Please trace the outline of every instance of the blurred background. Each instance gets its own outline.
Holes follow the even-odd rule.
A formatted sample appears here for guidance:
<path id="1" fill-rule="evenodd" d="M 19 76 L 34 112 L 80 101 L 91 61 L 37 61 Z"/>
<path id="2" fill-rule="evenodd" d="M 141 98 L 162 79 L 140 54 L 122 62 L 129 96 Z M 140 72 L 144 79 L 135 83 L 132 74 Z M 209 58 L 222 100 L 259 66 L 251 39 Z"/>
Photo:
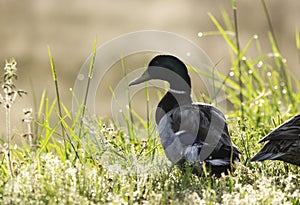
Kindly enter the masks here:
<path id="1" fill-rule="evenodd" d="M 40 98 L 43 90 L 47 91 L 49 97 L 53 99 L 55 92 L 47 50 L 48 44 L 51 48 L 57 71 L 62 101 L 71 110 L 72 96 L 69 89 L 73 87 L 77 75 L 82 65 L 91 53 L 95 37 L 98 36 L 98 47 L 106 42 L 126 33 L 142 30 L 157 30 L 173 32 L 191 40 L 205 51 L 214 63 L 218 63 L 217 69 L 225 73 L 230 69 L 230 58 L 227 45 L 221 36 L 210 36 L 199 38 L 197 33 L 216 30 L 207 13 L 212 13 L 218 20 L 222 22 L 222 11 L 227 11 L 232 18 L 231 0 L 166 0 L 162 1 L 158 0 L 113 0 L 109 1 L 99 0 L 66 0 L 62 1 L 58 0 L 45 1 L 31 0 L 26 1 L 8 0 L 0 0 L 0 76 L 6 59 L 13 57 L 18 61 L 18 75 L 17 88 L 26 90 L 29 94 L 22 99 L 18 98 L 12 112 L 13 116 L 12 120 L 15 127 L 20 126 L 22 115 L 22 109 L 39 105 Z M 266 0 L 269 11 L 280 49 L 294 75 L 299 79 L 299 65 L 295 41 L 295 29 L 300 27 L 300 1 L 296 0 L 283 1 L 279 0 Z M 257 34 L 262 43 L 263 52 L 271 52 L 268 36 L 268 23 L 261 2 L 257 0 L 250 1 L 238 1 L 238 19 L 241 47 L 245 46 L 246 42 L 254 35 Z M 100 86 L 97 102 L 99 115 L 109 117 L 106 107 L 110 105 L 110 92 L 108 87 L 117 83 L 118 79 L 113 78 L 120 70 L 114 69 Z M 132 67 L 133 62 L 143 67 L 151 57 L 144 57 L 140 55 L 129 61 L 125 61 L 125 67 Z M 4 127 L 5 121 L 1 120 L 0 128 Z M 3 108 L 0 113 L 4 117 Z M 5 133 L 2 128 L 1 136 Z"/>

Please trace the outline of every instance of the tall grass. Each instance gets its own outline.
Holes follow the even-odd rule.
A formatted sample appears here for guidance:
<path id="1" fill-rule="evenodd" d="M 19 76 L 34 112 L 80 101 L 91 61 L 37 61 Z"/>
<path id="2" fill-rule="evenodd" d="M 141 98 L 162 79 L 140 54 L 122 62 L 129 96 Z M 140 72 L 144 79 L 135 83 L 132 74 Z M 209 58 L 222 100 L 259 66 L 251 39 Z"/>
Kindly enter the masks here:
<path id="1" fill-rule="evenodd" d="M 270 29 L 269 36 L 272 50 L 268 53 L 262 53 L 259 37 L 254 35 L 241 50 L 238 41 L 238 34 L 236 12 L 234 12 L 234 26 L 228 21 L 227 14 L 223 14 L 225 27 L 222 26 L 220 22 L 216 20 L 212 14 L 209 15 L 212 21 L 228 45 L 230 53 L 234 53 L 237 57 L 232 59 L 232 69 L 228 75 L 217 74 L 224 80 L 225 86 L 222 86 L 228 96 L 228 100 L 238 111 L 240 106 L 241 114 L 237 115 L 234 111 L 230 118 L 237 118 L 241 122 L 240 129 L 246 121 L 250 121 L 252 126 L 246 128 L 256 130 L 261 130 L 255 135 L 240 135 L 239 139 L 244 153 L 245 163 L 253 154 L 253 150 L 257 150 L 257 146 L 253 146 L 253 142 L 257 141 L 259 137 L 269 132 L 271 128 L 279 124 L 284 120 L 290 117 L 298 111 L 296 105 L 299 104 L 299 82 L 290 74 L 285 60 L 280 53 L 271 22 L 267 9 L 266 4 L 262 1 Z M 251 58 L 247 51 L 252 47 L 255 47 L 259 55 L 255 58 Z M 236 44 L 232 37 L 231 33 L 235 33 Z M 236 10 L 234 5 L 232 11 Z M 294 88 L 292 84 L 296 86 Z"/>
<path id="2" fill-rule="evenodd" d="M 227 112 L 229 126 L 233 140 L 243 153 L 241 163 L 234 172 L 229 175 L 218 178 L 208 175 L 197 177 L 189 171 L 182 173 L 177 167 L 170 164 L 164 155 L 157 133 L 153 126 L 149 110 L 149 91 L 147 85 L 145 91 L 145 109 L 147 109 L 147 119 L 145 120 L 135 112 L 129 102 L 129 110 L 121 112 L 127 124 L 127 130 L 123 131 L 113 123 L 105 123 L 100 119 L 93 117 L 85 107 L 85 102 L 78 102 L 80 108 L 76 116 L 72 116 L 71 112 L 61 101 L 59 97 L 59 89 L 54 62 L 49 48 L 49 54 L 55 89 L 57 95 L 54 100 L 49 99 L 45 91 L 41 98 L 35 121 L 36 130 L 34 142 L 35 146 L 33 152 L 27 147 L 14 146 L 11 150 L 15 162 L 11 164 L 15 174 L 13 184 L 10 175 L 10 168 L 4 155 L 0 161 L 0 204 L 7 204 L 131 204 L 300 204 L 300 185 L 299 167 L 278 162 L 248 163 L 249 158 L 261 147 L 256 142 L 274 127 L 296 113 L 298 109 L 296 105 L 300 103 L 299 83 L 289 74 L 285 60 L 281 55 L 274 36 L 274 32 L 270 31 L 270 51 L 266 52 L 262 50 L 259 37 L 255 35 L 243 46 L 238 42 L 238 28 L 236 12 L 237 8 L 236 2 L 232 0 L 233 14 L 233 21 L 228 13 L 223 12 L 223 21 L 217 20 L 212 14 L 208 15 L 217 30 L 203 35 L 220 34 L 228 46 L 228 51 L 231 55 L 231 69 L 227 76 L 217 71 L 217 64 L 212 70 L 212 76 L 205 74 L 212 79 L 218 77 L 222 79 L 221 83 L 215 82 L 216 89 L 223 89 L 226 93 L 228 102 L 234 106 L 232 110 Z M 95 42 L 89 77 L 91 79 L 96 51 L 96 40 Z M 249 48 L 257 49 L 257 57 L 249 57 Z M 296 44 L 299 53 L 299 34 L 296 30 Z M 271 19 L 267 11 L 266 4 L 262 1 L 267 18 Z M 54 123 L 49 120 L 54 116 L 59 119 Z M 281 78 L 282 72 L 286 72 L 286 78 Z M 123 67 L 126 72 L 124 60 Z M 86 96 L 89 89 L 87 85 Z M 194 72 L 195 68 L 189 71 Z"/>
<path id="3" fill-rule="evenodd" d="M 56 70 L 52 54 L 49 45 L 48 47 L 48 51 L 50 62 L 52 74 L 55 85 L 56 97 L 57 101 L 58 113 L 59 120 L 61 127 L 61 134 L 63 138 L 64 144 L 64 148 L 65 150 L 64 155 L 65 153 L 65 158 L 68 159 L 69 157 L 68 150 L 69 144 L 75 153 L 77 158 L 80 159 L 78 154 L 77 150 L 74 145 L 71 138 L 70 138 L 68 134 L 65 133 L 64 118 L 62 111 L 62 105 L 63 107 L 61 100 L 60 101 L 59 86 L 56 71 Z M 66 108 L 65 110 L 68 112 Z"/>
<path id="4" fill-rule="evenodd" d="M 237 9 L 237 5 L 236 0 L 233 0 L 231 1 L 233 13 L 234 19 L 234 30 L 236 41 L 236 47 L 237 63 L 238 73 L 239 71 L 238 81 L 240 89 L 239 99 L 240 101 L 241 118 L 242 122 L 244 120 L 244 116 L 243 95 L 243 90 L 242 73 L 241 62 L 242 58 L 240 48 L 239 38 L 238 25 Z"/>

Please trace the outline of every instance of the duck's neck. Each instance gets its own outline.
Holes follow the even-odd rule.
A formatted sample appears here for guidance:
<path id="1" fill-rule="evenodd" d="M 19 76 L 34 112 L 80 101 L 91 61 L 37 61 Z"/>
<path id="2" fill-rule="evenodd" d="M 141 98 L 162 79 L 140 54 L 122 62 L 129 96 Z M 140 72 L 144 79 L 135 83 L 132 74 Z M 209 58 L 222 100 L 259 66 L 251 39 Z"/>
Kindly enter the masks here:
<path id="1" fill-rule="evenodd" d="M 184 105 L 191 104 L 192 102 L 191 94 L 190 91 L 182 91 L 171 89 L 170 89 L 161 100 L 158 105 L 156 111 L 156 122 L 158 126 L 159 122 L 163 116 L 171 110 L 177 107 Z"/>

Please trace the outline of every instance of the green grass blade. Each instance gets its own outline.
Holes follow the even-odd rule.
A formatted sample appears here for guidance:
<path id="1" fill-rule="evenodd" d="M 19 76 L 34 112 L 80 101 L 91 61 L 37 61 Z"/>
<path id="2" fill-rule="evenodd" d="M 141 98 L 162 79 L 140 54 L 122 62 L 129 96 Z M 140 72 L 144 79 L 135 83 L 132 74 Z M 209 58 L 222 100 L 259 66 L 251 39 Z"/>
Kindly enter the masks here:
<path id="1" fill-rule="evenodd" d="M 211 13 L 208 13 L 209 16 L 212 21 L 217 28 L 220 32 L 223 37 L 229 45 L 231 49 L 233 49 L 236 54 L 237 52 L 237 48 L 236 46 L 230 38 L 228 34 L 227 33 L 216 19 Z"/>
<path id="2" fill-rule="evenodd" d="M 49 45 L 48 48 L 48 53 L 51 67 L 53 79 L 55 84 L 55 88 L 57 101 L 57 104 L 59 112 L 59 116 L 61 119 L 62 115 L 61 100 L 60 101 L 59 87 L 56 72 L 53 56 Z M 64 142 L 65 147 L 67 147 L 65 135 L 65 129 L 62 123 L 61 124 L 61 130 Z M 66 148 L 65 153 L 67 159 L 68 157 L 68 153 Z"/>

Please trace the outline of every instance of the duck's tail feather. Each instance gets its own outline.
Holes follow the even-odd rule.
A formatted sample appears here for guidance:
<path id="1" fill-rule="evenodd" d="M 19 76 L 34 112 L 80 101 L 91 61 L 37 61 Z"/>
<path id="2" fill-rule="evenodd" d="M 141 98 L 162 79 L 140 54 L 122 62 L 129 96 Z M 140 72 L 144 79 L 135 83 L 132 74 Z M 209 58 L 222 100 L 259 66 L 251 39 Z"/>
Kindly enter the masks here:
<path id="1" fill-rule="evenodd" d="M 249 160 L 252 161 L 259 161 L 270 160 L 274 160 L 279 158 L 285 154 L 280 152 L 278 153 L 272 153 L 260 152 L 258 153 L 253 157 Z"/>

